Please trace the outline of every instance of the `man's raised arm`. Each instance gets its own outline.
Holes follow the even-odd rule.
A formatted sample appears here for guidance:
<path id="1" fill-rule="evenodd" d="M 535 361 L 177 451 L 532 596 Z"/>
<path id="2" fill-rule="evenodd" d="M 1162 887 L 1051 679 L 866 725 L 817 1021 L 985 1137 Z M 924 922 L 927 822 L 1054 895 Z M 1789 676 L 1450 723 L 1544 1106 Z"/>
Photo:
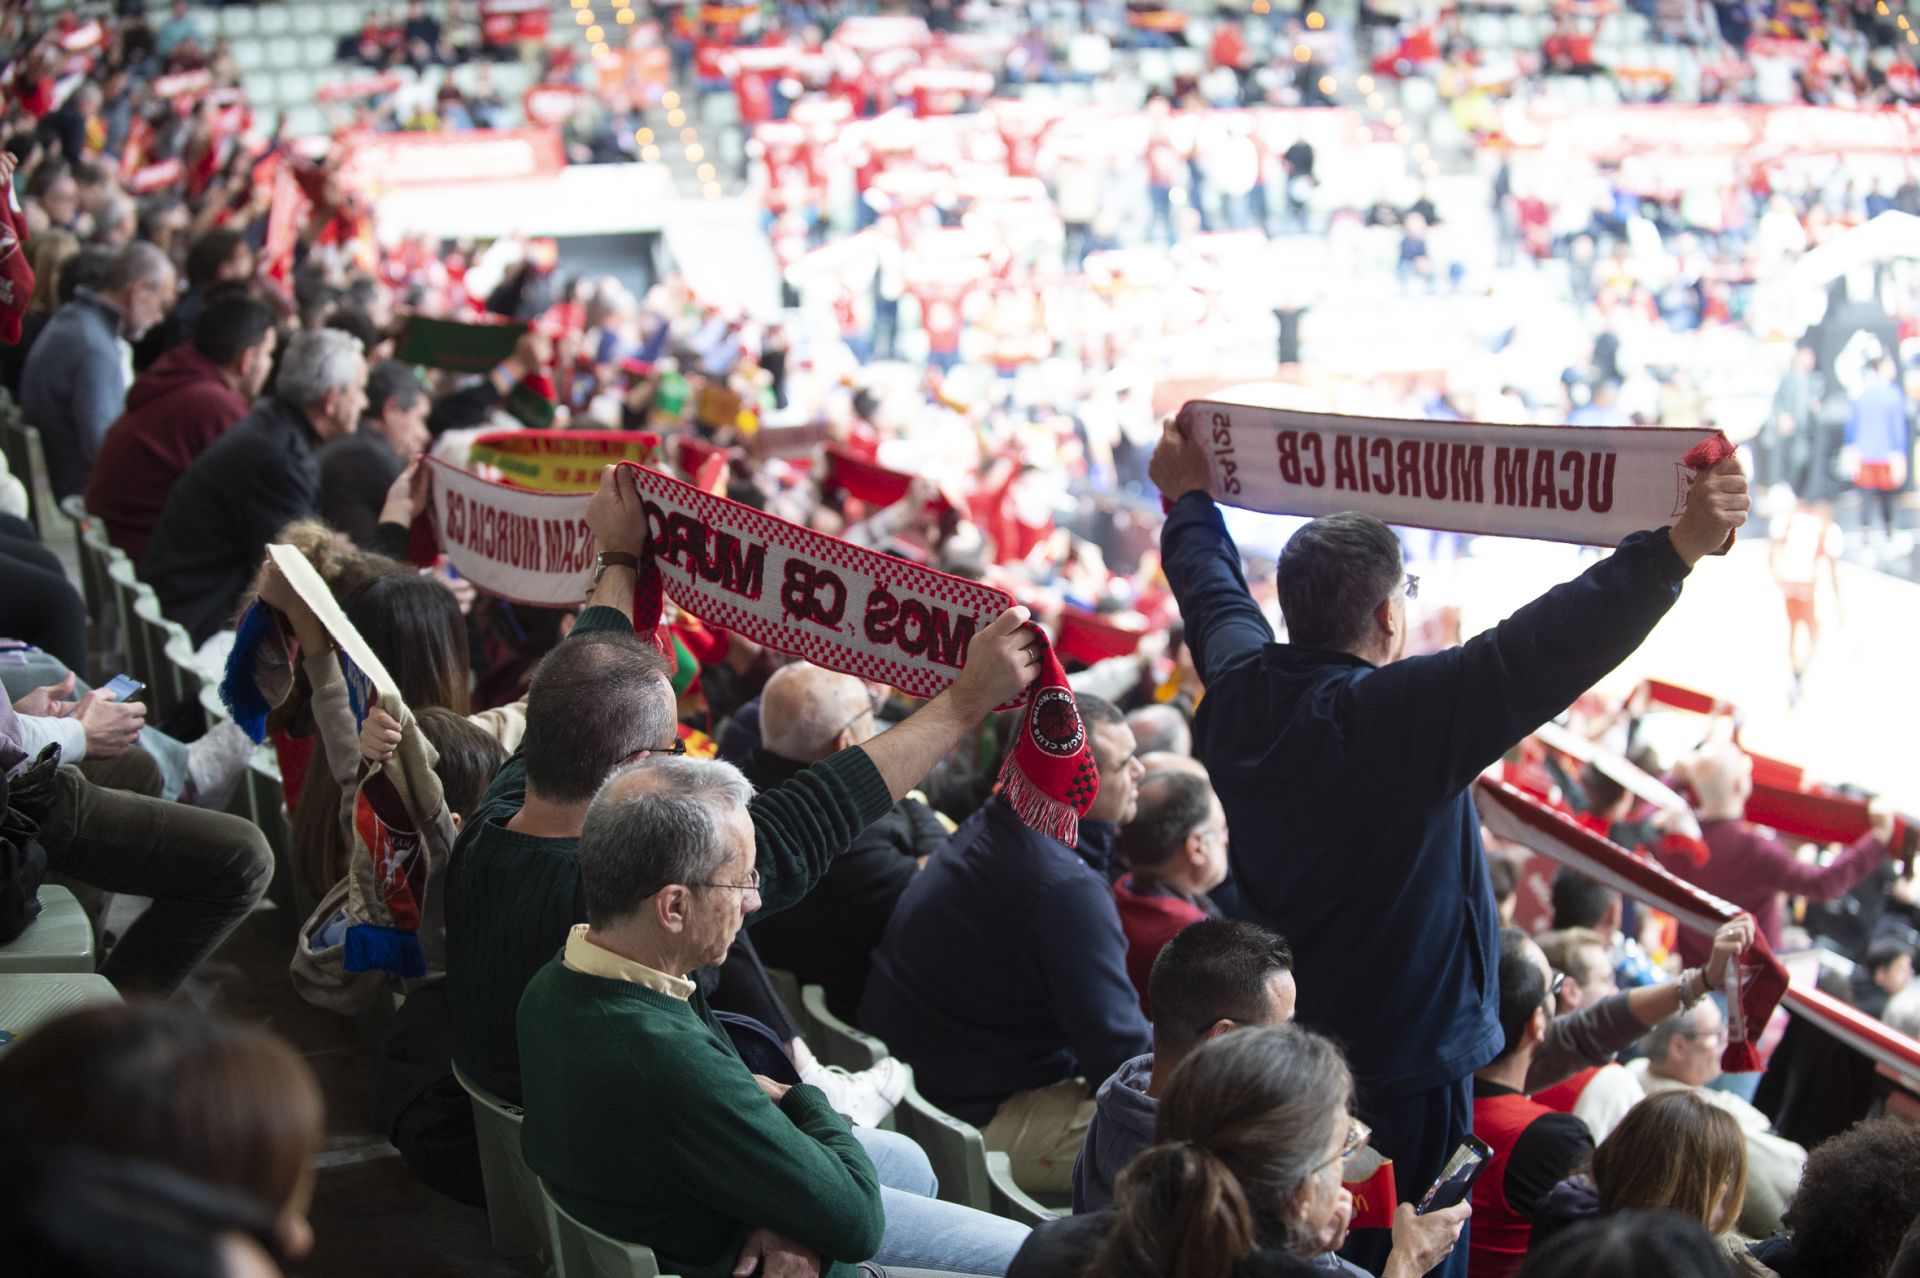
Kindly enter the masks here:
<path id="1" fill-rule="evenodd" d="M 1242 571 L 1240 556 L 1208 491 L 1211 468 L 1206 452 L 1190 433 L 1200 425 L 1170 416 L 1163 420 L 1162 435 L 1149 465 L 1149 476 L 1172 507 L 1161 532 L 1162 567 L 1177 601 L 1185 629 L 1185 639 L 1204 684 L 1237 657 L 1257 651 L 1274 639 L 1270 626 L 1252 598 Z"/>

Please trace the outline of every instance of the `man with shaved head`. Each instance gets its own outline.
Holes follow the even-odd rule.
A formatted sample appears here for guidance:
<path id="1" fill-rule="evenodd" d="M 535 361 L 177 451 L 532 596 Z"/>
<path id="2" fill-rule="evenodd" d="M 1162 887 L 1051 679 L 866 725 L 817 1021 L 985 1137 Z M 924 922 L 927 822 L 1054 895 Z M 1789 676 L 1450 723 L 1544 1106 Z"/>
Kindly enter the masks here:
<path id="1" fill-rule="evenodd" d="M 786 912 L 751 923 L 750 936 L 766 964 L 791 971 L 801 982 L 822 984 L 830 1011 L 852 1020 L 876 948 L 895 906 L 922 860 L 947 838 L 947 829 L 919 798 L 907 797 L 858 835 L 834 861 L 814 890 Z M 758 790 L 774 789 L 812 764 L 871 739 L 878 729 L 868 685 L 853 677 L 806 664 L 792 664 L 774 673 L 761 697 L 760 743 L 742 769 Z"/>
<path id="2" fill-rule="evenodd" d="M 1127 725 L 1134 732 L 1139 753 L 1143 756 L 1156 753 L 1190 756 L 1192 752 L 1192 734 L 1186 718 L 1171 705 L 1154 704 L 1137 708 L 1126 714 Z"/>

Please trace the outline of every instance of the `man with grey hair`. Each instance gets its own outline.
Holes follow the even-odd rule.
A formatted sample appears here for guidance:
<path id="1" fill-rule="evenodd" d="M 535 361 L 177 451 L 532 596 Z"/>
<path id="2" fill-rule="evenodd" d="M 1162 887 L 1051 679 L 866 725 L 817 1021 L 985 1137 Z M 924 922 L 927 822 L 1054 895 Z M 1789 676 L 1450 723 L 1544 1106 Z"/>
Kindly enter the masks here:
<path id="1" fill-rule="evenodd" d="M 1774 1133 L 1765 1114 L 1734 1093 L 1708 1086 L 1721 1075 L 1721 1054 L 1727 1043 L 1726 1021 L 1718 1001 L 1709 997 L 1656 1023 L 1642 1041 L 1647 1055 L 1627 1067 L 1648 1096 L 1686 1089 L 1733 1115 L 1742 1130 L 1748 1153 L 1747 1193 L 1737 1226 L 1741 1235 L 1764 1238 L 1779 1229 L 1785 1205 L 1793 1196 L 1806 1162 L 1806 1151 L 1798 1144 Z"/>
<path id="2" fill-rule="evenodd" d="M 748 916 L 786 904 L 816 882 L 825 866 L 804 838 L 770 845 L 766 828 L 840 812 L 857 825 L 856 804 L 824 804 L 813 788 L 839 773 L 886 762 L 854 746 L 778 790 L 754 798 L 751 785 L 730 763 L 651 755 L 611 776 L 593 800 L 581 831 L 579 865 L 587 922 L 572 929 L 561 955 L 536 973 L 518 1007 L 525 1157 L 563 1207 L 594 1229 L 652 1247 L 663 1269 L 690 1275 L 761 1273 L 899 1274 L 899 1266 L 1002 1275 L 1028 1232 L 1023 1225 L 935 1199 L 930 1169 L 897 1134 L 852 1129 L 817 1088 L 756 1074 L 743 1059 L 688 974 L 722 962 Z M 989 628 L 988 663 L 974 655 L 962 675 L 989 673 L 1003 626 Z M 912 1189 L 897 1187 L 902 1159 L 910 1160 Z M 933 761 L 909 741 L 913 766 Z M 887 734 L 916 736 L 910 723 Z"/>
<path id="3" fill-rule="evenodd" d="M 947 829 L 922 800 L 908 795 L 860 833 L 834 861 L 814 891 L 788 911 L 753 922 L 752 939 L 766 963 L 791 971 L 800 982 L 821 984 L 830 1010 L 844 1019 L 853 1020 L 872 959 L 897 902 L 923 860 L 947 838 Z M 763 791 L 781 784 L 811 764 L 873 738 L 878 727 L 868 686 L 854 677 L 801 663 L 780 668 L 769 680 L 761 697 L 760 744 L 744 762 L 745 775 Z"/>
<path id="4" fill-rule="evenodd" d="M 1129 711 L 1126 716 L 1127 723 L 1134 733 L 1140 755 L 1155 754 L 1192 755 L 1191 730 L 1185 717 L 1173 705 L 1151 704 Z"/>
<path id="5" fill-rule="evenodd" d="M 175 300 L 175 270 L 165 254 L 149 242 L 135 241 L 113 252 L 97 285 L 79 285 L 73 298 L 55 313 L 31 348 L 22 371 L 20 405 L 24 419 L 41 430 L 51 484 L 61 498 L 84 491 L 106 430 L 124 408 L 130 365 L 129 342 L 136 340 L 164 316 Z"/>
<path id="6" fill-rule="evenodd" d="M 335 329 L 305 331 L 291 338 L 280 361 L 273 392 L 196 459 L 169 495 L 141 567 L 141 576 L 155 588 L 166 615 L 186 627 L 197 644 L 229 625 L 264 556 L 266 546 L 287 523 L 312 514 L 318 483 L 317 451 L 323 443 L 354 431 L 365 401 L 366 364 L 358 340 Z"/>

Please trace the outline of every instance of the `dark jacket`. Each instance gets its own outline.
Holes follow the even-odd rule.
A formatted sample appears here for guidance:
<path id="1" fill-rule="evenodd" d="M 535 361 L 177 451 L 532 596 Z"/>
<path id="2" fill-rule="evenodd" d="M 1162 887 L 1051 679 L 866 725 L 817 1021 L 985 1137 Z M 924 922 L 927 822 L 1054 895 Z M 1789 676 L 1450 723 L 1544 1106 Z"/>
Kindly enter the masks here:
<path id="1" fill-rule="evenodd" d="M 822 984 L 830 1011 L 845 1020 L 854 1019 L 872 960 L 895 906 L 918 869 L 917 858 L 931 854 L 949 835 L 925 803 L 906 798 L 859 834 L 834 860 L 814 890 L 781 914 L 748 919 L 750 936 L 765 965 L 788 970 L 804 984 Z M 777 787 L 804 771 L 804 766 L 757 749 L 742 769 L 760 793 Z"/>
<path id="2" fill-rule="evenodd" d="M 156 589 L 165 614 L 188 629 L 196 645 L 230 623 L 265 554 L 265 547 L 288 522 L 311 515 L 317 486 L 316 439 L 304 415 L 282 400 L 268 398 L 198 457 L 168 496 L 139 575 Z"/>
<path id="3" fill-rule="evenodd" d="M 1116 1223 L 1110 1210 L 1055 1219 L 1036 1228 L 1013 1259 L 1005 1278 L 1070 1278 L 1085 1272 Z M 1314 1278 L 1328 1271 L 1280 1249 L 1259 1249 L 1240 1261 L 1233 1270 L 1234 1278 Z"/>
<path id="4" fill-rule="evenodd" d="M 201 453 L 249 412 L 248 400 L 232 386 L 224 370 L 189 345 L 171 350 L 135 381 L 126 396 L 126 410 L 112 423 L 101 446 L 85 496 L 87 510 L 104 521 L 109 540 L 139 565 L 171 490 Z"/>
<path id="5" fill-rule="evenodd" d="M 53 315 L 35 341 L 22 371 L 20 407 L 26 422 L 41 430 L 50 482 L 60 498 L 83 492 L 106 431 L 123 407 L 129 382 L 120 342 L 121 313 L 118 308 L 83 289 Z"/>
<path id="6" fill-rule="evenodd" d="M 919 1088 L 928 1099 L 966 1121 L 984 1125 L 1009 1095 L 1079 1076 L 1098 1081 L 1150 1047 L 1150 1032 L 1125 969 L 1126 946 L 1107 873 L 1115 829 L 1107 823 L 1082 821 L 1078 850 L 1027 827 L 1004 801 L 995 797 L 969 818 L 906 887 L 876 953 L 860 1010 L 860 1023 L 913 1067 Z"/>
<path id="7" fill-rule="evenodd" d="M 365 428 L 329 442 L 318 452 L 319 477 L 315 513 L 333 528 L 348 535 L 358 547 L 369 548 L 375 544 L 376 532 L 388 489 L 407 466 L 379 432 Z"/>
<path id="8" fill-rule="evenodd" d="M 1631 535 L 1608 557 L 1462 646 L 1377 667 L 1350 654 L 1276 643 L 1244 580 L 1239 553 L 1207 494 L 1195 491 L 1179 499 L 1162 529 L 1163 560 L 1206 693 L 1195 722 L 1195 755 L 1206 765 L 1233 832 L 1230 863 L 1245 912 L 1288 938 L 1295 952 L 1299 1020 L 1341 1041 L 1363 1094 L 1403 1096 L 1462 1079 L 1493 1058 L 1501 1047 L 1496 978 L 1497 915 L 1469 786 L 1481 771 L 1596 682 L 1636 647 L 1676 600 L 1687 571 L 1663 530 Z"/>

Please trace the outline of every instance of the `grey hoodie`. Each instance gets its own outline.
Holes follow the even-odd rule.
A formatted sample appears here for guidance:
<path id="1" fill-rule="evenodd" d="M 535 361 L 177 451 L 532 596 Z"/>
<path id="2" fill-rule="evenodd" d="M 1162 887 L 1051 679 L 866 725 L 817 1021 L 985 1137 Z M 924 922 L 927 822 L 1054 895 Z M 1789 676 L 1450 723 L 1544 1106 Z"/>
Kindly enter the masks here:
<path id="1" fill-rule="evenodd" d="M 1119 1174 L 1136 1155 L 1153 1144 L 1158 1101 L 1146 1095 L 1154 1060 L 1152 1052 L 1127 1060 L 1098 1089 L 1095 1110 L 1073 1171 L 1073 1209 L 1075 1214 L 1104 1210 L 1112 1204 L 1114 1182 Z"/>

